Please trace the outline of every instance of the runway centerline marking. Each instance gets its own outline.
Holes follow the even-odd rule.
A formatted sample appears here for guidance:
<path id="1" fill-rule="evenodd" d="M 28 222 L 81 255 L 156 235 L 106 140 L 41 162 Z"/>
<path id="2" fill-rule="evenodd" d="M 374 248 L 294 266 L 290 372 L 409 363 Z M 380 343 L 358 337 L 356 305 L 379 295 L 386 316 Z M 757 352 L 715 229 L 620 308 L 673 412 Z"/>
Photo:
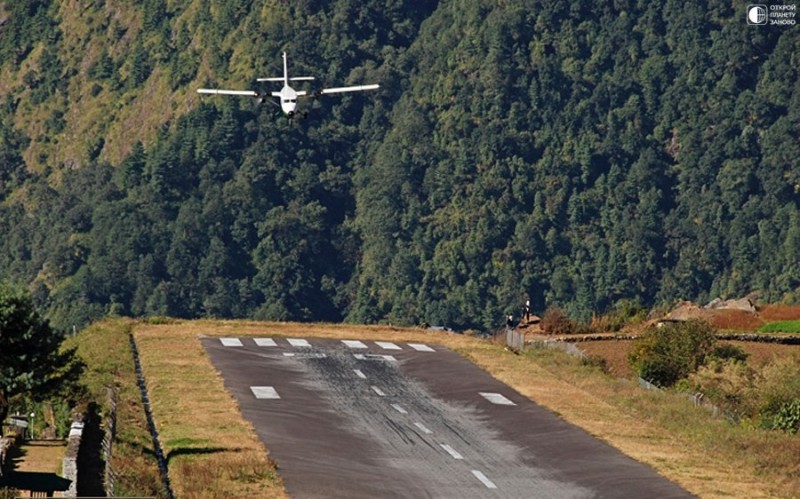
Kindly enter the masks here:
<path id="1" fill-rule="evenodd" d="M 352 348 L 364 349 L 368 348 L 363 342 L 356 340 L 341 340 L 347 347 Z"/>
<path id="2" fill-rule="evenodd" d="M 354 369 L 355 374 L 360 378 L 363 379 L 367 379 L 366 375 L 360 370 L 358 369 Z"/>
<path id="3" fill-rule="evenodd" d="M 449 445 L 440 443 L 439 445 L 455 459 L 460 460 L 464 459 L 462 455 L 455 450 Z"/>
<path id="4" fill-rule="evenodd" d="M 497 489 L 497 486 L 482 473 L 481 471 L 477 470 L 472 470 L 472 474 L 482 482 L 487 488 L 492 489 Z"/>
<path id="5" fill-rule="evenodd" d="M 256 399 L 281 399 L 274 387 L 270 386 L 251 386 L 250 388 Z"/>
<path id="6" fill-rule="evenodd" d="M 328 356 L 324 353 L 304 353 L 284 352 L 283 355 L 285 357 L 289 357 L 301 359 L 318 359 L 325 358 Z"/>
<path id="7" fill-rule="evenodd" d="M 268 347 L 272 347 L 277 346 L 277 344 L 274 339 L 270 338 L 254 338 L 254 342 L 255 342 L 257 346 Z"/>
<path id="8" fill-rule="evenodd" d="M 380 347 L 387 350 L 402 350 L 402 348 L 395 344 L 396 343 L 380 341 L 375 341 L 376 344 Z"/>
<path id="9" fill-rule="evenodd" d="M 408 412 L 401 406 L 397 404 L 392 404 L 391 406 L 400 413 L 403 414 L 408 414 Z"/>
<path id="10" fill-rule="evenodd" d="M 381 397 L 386 396 L 386 393 L 382 391 L 379 387 L 373 385 L 371 387 L 374 392 Z"/>
<path id="11" fill-rule="evenodd" d="M 239 338 L 220 338 L 220 341 L 223 346 L 231 347 L 232 346 L 236 347 L 240 346 L 244 346 Z"/>
<path id="12" fill-rule="evenodd" d="M 422 424 L 423 423 L 416 422 L 413 424 L 423 432 L 423 433 L 428 434 L 432 434 L 433 432 Z"/>
<path id="13" fill-rule="evenodd" d="M 418 351 L 425 352 L 435 352 L 435 350 L 429 346 L 425 344 L 417 343 L 408 343 L 409 346 L 414 349 Z"/>
<path id="14" fill-rule="evenodd" d="M 490 402 L 494 404 L 501 405 L 506 405 L 515 406 L 516 404 L 504 396 L 498 393 L 486 392 L 480 392 L 478 393 Z"/>
<path id="15" fill-rule="evenodd" d="M 289 338 L 291 339 L 287 339 L 291 346 L 298 347 L 311 347 L 310 343 L 307 340 L 303 339 L 297 339 Z"/>

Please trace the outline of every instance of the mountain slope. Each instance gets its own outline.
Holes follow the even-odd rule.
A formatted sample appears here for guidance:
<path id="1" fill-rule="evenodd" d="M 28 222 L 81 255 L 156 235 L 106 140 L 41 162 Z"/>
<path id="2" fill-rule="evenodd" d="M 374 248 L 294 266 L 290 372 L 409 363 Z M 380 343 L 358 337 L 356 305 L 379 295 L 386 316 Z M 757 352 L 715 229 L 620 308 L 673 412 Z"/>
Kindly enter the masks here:
<path id="1" fill-rule="evenodd" d="M 536 311 L 555 304 L 583 319 L 627 299 L 647 306 L 682 298 L 702 300 L 757 292 L 763 300 L 800 300 L 800 126 L 797 65 L 800 32 L 792 27 L 748 27 L 739 7 L 607 1 L 591 7 L 540 1 L 410 3 L 337 1 L 147 2 L 135 7 L 109 2 L 41 2 L 0 7 L 0 87 L 6 96 L 0 109 L 0 227 L 0 276 L 27 284 L 58 326 L 72 326 L 105 314 L 200 316 L 433 324 L 490 329 L 530 297 Z M 288 50 L 292 72 L 316 74 L 320 85 L 380 81 L 381 91 L 313 102 L 310 117 L 289 126 L 272 105 L 255 106 L 248 100 L 197 97 L 197 86 L 248 88 L 256 77 L 279 72 L 279 53 Z"/>

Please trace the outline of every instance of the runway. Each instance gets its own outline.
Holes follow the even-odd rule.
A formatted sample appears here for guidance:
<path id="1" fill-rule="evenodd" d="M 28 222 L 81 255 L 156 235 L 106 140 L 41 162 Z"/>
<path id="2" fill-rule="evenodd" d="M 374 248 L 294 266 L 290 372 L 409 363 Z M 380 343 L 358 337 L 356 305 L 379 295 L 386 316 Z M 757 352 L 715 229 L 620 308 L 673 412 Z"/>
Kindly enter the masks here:
<path id="1" fill-rule="evenodd" d="M 692 497 L 687 491 L 527 399 L 447 348 L 432 344 L 304 338 L 263 338 L 203 338 L 203 344 L 237 402 L 276 462 L 290 496 L 298 498 L 423 497 L 442 498 L 484 498 Z"/>

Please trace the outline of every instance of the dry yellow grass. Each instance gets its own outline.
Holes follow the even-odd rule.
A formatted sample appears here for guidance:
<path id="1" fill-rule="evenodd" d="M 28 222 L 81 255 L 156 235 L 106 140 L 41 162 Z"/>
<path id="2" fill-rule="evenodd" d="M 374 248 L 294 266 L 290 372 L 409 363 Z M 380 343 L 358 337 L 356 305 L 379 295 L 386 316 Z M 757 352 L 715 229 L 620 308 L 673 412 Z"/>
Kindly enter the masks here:
<path id="1" fill-rule="evenodd" d="M 445 345 L 461 354 L 524 395 L 639 461 L 650 465 L 660 473 L 701 497 L 789 497 L 800 488 L 795 479 L 768 474 L 737 444 L 714 446 L 714 434 L 728 423 L 710 420 L 695 426 L 694 418 L 704 419 L 704 414 L 680 399 L 665 403 L 665 397 L 643 391 L 629 382 L 610 378 L 581 366 L 575 361 L 548 351 L 536 351 L 518 356 L 491 342 L 465 336 L 386 326 L 320 325 L 239 321 L 192 321 L 161 325 L 139 325 L 133 330 L 141 352 L 143 367 L 149 383 L 154 414 L 167 453 L 188 448 L 213 449 L 207 454 L 184 454 L 170 462 L 170 474 L 178 496 L 203 497 L 202 490 L 212 490 L 221 483 L 236 496 L 243 496 L 257 489 L 262 496 L 283 497 L 284 492 L 251 425 L 243 420 L 232 397 L 228 394 L 198 340 L 198 336 L 256 336 L 415 341 Z M 686 422 L 690 429 L 680 430 L 683 418 L 692 419 Z M 215 474 L 209 471 L 223 465 Z"/>

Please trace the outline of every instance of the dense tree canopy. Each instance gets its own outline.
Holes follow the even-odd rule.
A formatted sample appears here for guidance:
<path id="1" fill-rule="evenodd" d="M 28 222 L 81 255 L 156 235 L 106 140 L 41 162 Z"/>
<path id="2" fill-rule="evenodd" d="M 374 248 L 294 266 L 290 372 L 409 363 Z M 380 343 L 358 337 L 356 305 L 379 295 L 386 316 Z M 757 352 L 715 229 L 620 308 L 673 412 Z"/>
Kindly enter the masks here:
<path id="1" fill-rule="evenodd" d="M 564 1 L 300 2 L 198 0 L 182 3 L 146 2 L 135 8 L 90 1 L 79 18 L 56 2 L 10 3 L 0 33 L 0 83 L 7 89 L 0 108 L 0 274 L 26 283 L 56 326 L 79 325 L 104 314 L 157 315 L 437 324 L 492 329 L 529 297 L 535 311 L 557 305 L 579 319 L 629 300 L 648 306 L 681 298 L 702 300 L 757 292 L 762 300 L 800 300 L 800 88 L 797 84 L 800 31 L 789 26 L 748 27 L 742 7 L 724 3 L 614 1 L 582 5 Z M 314 101 L 309 118 L 289 125 L 271 105 L 224 98 L 198 99 L 193 89 L 211 84 L 246 88 L 256 77 L 277 72 L 280 51 L 289 50 L 293 72 L 314 73 L 321 83 L 380 82 L 380 92 Z"/>
<path id="2" fill-rule="evenodd" d="M 24 395 L 35 399 L 44 398 L 77 379 L 83 366 L 74 359 L 74 350 L 59 351 L 63 336 L 52 329 L 34 308 L 31 297 L 0 282 L 0 422 L 5 421 L 10 406 L 16 397 Z"/>

